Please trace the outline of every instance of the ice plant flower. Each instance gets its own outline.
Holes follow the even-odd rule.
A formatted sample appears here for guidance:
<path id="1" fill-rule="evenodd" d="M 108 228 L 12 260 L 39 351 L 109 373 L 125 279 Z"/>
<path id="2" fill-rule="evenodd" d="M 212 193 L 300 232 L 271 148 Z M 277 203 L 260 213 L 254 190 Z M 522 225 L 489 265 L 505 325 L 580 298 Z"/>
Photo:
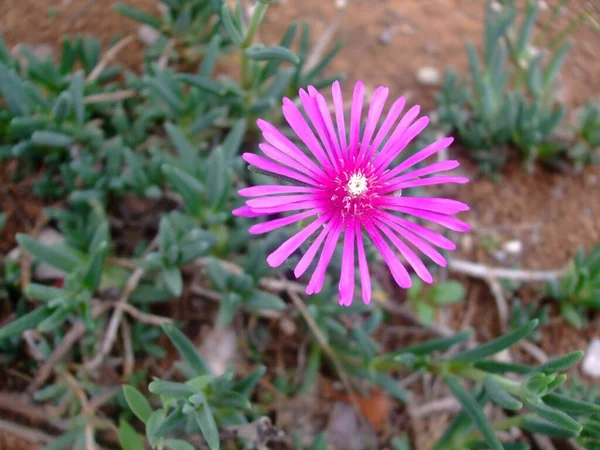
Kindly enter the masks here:
<path id="1" fill-rule="evenodd" d="M 242 157 L 250 165 L 277 178 L 287 180 L 290 184 L 252 186 L 238 191 L 241 196 L 250 198 L 244 206 L 233 211 L 234 215 L 246 217 L 279 216 L 250 227 L 249 233 L 261 234 L 302 221 L 311 222 L 284 242 L 268 256 L 267 261 L 272 267 L 280 266 L 306 241 L 314 235 L 314 239 L 295 267 L 294 273 L 297 278 L 304 274 L 320 251 L 316 266 L 306 289 L 307 294 L 317 293 L 322 289 L 326 270 L 339 240 L 343 241 L 339 296 L 340 305 L 351 305 L 354 295 L 356 259 L 358 263 L 363 302 L 369 303 L 371 298 L 371 283 L 365 248 L 365 239 L 369 238 L 389 268 L 396 283 L 403 288 L 411 287 L 411 277 L 395 250 L 423 281 L 432 283 L 432 275 L 414 248 L 442 267 L 447 261 L 436 248 L 447 250 L 455 249 L 454 243 L 437 232 L 409 220 L 411 216 L 459 232 L 467 232 L 470 226 L 453 215 L 469 209 L 467 205 L 452 199 L 405 196 L 405 190 L 412 187 L 452 183 L 467 183 L 468 178 L 438 173 L 454 169 L 460 164 L 454 160 L 439 161 L 410 171 L 414 166 L 452 144 L 452 138 L 442 138 L 393 167 L 389 166 L 407 146 L 428 124 L 428 117 L 417 118 L 420 108 L 413 106 L 400 118 L 406 99 L 400 98 L 393 103 L 381 125 L 377 128 L 389 92 L 389 88 L 379 87 L 374 91 L 362 133 L 361 125 L 365 86 L 359 81 L 354 89 L 349 121 L 349 134 L 346 133 L 346 120 L 340 86 L 337 82 L 332 85 L 334 121 L 325 98 L 313 86 L 299 92 L 300 100 L 308 121 L 296 105 L 288 97 L 283 100 L 282 114 L 303 145 L 299 147 L 268 122 L 257 121 L 265 142 L 258 145 L 264 156 L 245 152 Z"/>

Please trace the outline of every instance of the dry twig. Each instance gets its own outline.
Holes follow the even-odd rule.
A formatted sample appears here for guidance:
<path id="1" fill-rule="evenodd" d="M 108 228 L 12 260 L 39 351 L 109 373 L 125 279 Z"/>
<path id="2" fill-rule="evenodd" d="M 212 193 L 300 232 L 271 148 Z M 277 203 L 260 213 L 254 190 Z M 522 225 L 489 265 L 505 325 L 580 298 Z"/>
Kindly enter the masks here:
<path id="1" fill-rule="evenodd" d="M 548 271 L 538 271 L 498 268 L 491 267 L 481 264 L 463 260 L 453 259 L 448 260 L 448 269 L 477 278 L 488 279 L 493 278 L 520 281 L 545 281 L 554 280 L 563 276 L 565 272 L 565 269 Z"/>
<path id="2" fill-rule="evenodd" d="M 121 90 L 119 91 L 111 92 L 91 95 L 84 97 L 84 104 L 91 104 L 108 102 L 115 101 L 119 101 L 134 97 L 138 94 L 135 90 Z"/>
<path id="3" fill-rule="evenodd" d="M 86 79 L 86 83 L 90 83 L 94 82 L 106 67 L 117 55 L 120 51 L 135 40 L 133 35 L 129 35 L 118 42 L 105 53 L 99 62 L 90 73 Z"/>

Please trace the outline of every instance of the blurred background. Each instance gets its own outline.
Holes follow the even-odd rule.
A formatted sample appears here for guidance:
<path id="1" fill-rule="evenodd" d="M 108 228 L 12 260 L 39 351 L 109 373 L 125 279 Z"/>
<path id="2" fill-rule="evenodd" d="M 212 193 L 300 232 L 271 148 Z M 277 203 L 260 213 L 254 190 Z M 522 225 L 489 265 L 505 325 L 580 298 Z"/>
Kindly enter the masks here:
<path id="1" fill-rule="evenodd" d="M 251 28 L 261 3 L 213 0 L 131 0 L 120 2 L 93 0 L 0 0 L 0 303 L 0 449 L 121 448 L 218 448 L 219 432 L 225 448 L 338 449 L 444 449 L 487 448 L 474 431 L 435 445 L 465 405 L 434 374 L 380 363 L 406 345 L 474 329 L 468 348 L 518 329 L 536 318 L 541 326 L 527 340 L 495 356 L 495 362 L 536 365 L 576 350 L 587 353 L 560 394 L 597 404 L 600 375 L 600 149 L 600 4 L 597 0 L 511 1 L 455 0 L 279 0 Z M 339 263 L 333 263 L 327 290 L 315 300 L 304 296 L 287 267 L 276 271 L 266 268 L 264 257 L 277 241 L 274 237 L 252 241 L 246 232 L 251 222 L 230 218 L 237 188 L 264 179 L 249 177 L 237 153 L 255 150 L 258 139 L 254 123 L 260 116 L 279 123 L 281 97 L 296 98 L 298 88 L 314 83 L 327 93 L 334 79 L 340 79 L 347 100 L 356 81 L 363 80 L 368 95 L 380 85 L 390 87 L 390 98 L 405 96 L 409 105 L 419 104 L 432 123 L 406 152 L 412 152 L 447 134 L 457 139 L 439 159 L 460 159 L 458 173 L 472 178 L 470 184 L 443 186 L 421 191 L 466 202 L 472 209 L 460 217 L 472 225 L 471 233 L 451 236 L 458 245 L 447 268 L 437 270 L 433 289 L 416 283 L 409 291 L 400 291 L 387 274 L 375 276 L 375 306 L 345 314 L 335 305 Z M 149 396 L 147 385 L 154 379 L 187 381 L 200 364 L 217 378 L 229 373 L 248 383 L 248 389 L 226 383 L 204 393 L 217 419 L 197 419 L 201 430 L 185 423 L 176 387 L 151 388 L 165 412 L 150 433 L 148 416 L 136 410 L 136 395 Z M 532 449 L 599 448 L 586 434 L 545 437 L 542 429 L 524 430 L 517 427 L 499 428 L 502 440 Z M 484 410 L 495 424 L 513 416 L 498 406 Z M 266 55 L 253 42 L 278 47 Z M 179 357 L 187 361 L 187 370 L 176 371 Z M 133 386 L 128 396 L 120 389 L 123 384 Z M 189 354 L 199 350 L 202 364 Z"/>

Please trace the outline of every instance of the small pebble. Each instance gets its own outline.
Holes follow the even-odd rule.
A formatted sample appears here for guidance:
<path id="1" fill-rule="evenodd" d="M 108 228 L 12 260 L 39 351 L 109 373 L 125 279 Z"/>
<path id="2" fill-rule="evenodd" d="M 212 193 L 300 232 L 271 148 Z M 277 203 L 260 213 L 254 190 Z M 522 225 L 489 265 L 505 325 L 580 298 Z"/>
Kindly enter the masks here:
<path id="1" fill-rule="evenodd" d="M 507 253 L 503 250 L 498 250 L 494 252 L 493 251 L 493 256 L 498 262 L 502 263 L 506 261 L 507 259 Z"/>
<path id="2" fill-rule="evenodd" d="M 417 79 L 419 83 L 425 86 L 438 86 L 441 81 L 441 75 L 439 70 L 434 67 L 428 66 L 420 68 L 417 72 Z"/>
<path id="3" fill-rule="evenodd" d="M 509 241 L 507 241 L 503 246 L 504 251 L 509 254 L 513 255 L 517 255 L 521 253 L 523 249 L 523 245 L 521 241 L 517 239 Z"/>
<path id="4" fill-rule="evenodd" d="M 582 372 L 586 375 L 593 378 L 600 378 L 600 339 L 595 338 L 591 341 L 589 346 L 585 354 L 582 364 Z"/>
<path id="5" fill-rule="evenodd" d="M 598 179 L 596 175 L 590 174 L 589 176 L 588 174 L 587 181 L 586 179 L 588 185 L 592 186 L 596 186 L 598 183 Z"/>
<path id="6" fill-rule="evenodd" d="M 383 45 L 388 45 L 390 44 L 392 40 L 396 30 L 395 27 L 390 27 L 381 32 L 378 38 L 379 42 Z"/>
<path id="7" fill-rule="evenodd" d="M 425 49 L 427 53 L 432 54 L 436 54 L 437 52 L 437 47 L 432 43 L 428 43 L 425 45 Z"/>
<path id="8" fill-rule="evenodd" d="M 144 45 L 148 46 L 152 46 L 160 37 L 160 33 L 155 29 L 147 25 L 141 25 L 138 29 L 137 34 L 139 39 Z"/>

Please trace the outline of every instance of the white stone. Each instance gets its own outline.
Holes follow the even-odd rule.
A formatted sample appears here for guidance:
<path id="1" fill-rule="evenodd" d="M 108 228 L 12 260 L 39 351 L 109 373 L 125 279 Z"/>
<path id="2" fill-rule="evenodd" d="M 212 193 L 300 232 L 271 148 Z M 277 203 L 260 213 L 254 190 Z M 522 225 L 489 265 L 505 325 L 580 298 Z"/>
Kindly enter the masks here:
<path id="1" fill-rule="evenodd" d="M 441 81 L 441 75 L 439 70 L 434 67 L 428 66 L 420 68 L 417 72 L 416 76 L 419 83 L 425 86 L 438 86 Z"/>
<path id="2" fill-rule="evenodd" d="M 160 37 L 160 33 L 155 29 L 149 26 L 144 24 L 139 27 L 137 32 L 138 38 L 144 45 L 148 46 L 152 46 Z"/>
<path id="3" fill-rule="evenodd" d="M 506 242 L 503 246 L 504 251 L 509 254 L 513 255 L 517 255 L 521 253 L 523 249 L 523 245 L 521 241 L 517 239 L 513 240 L 511 240 Z"/>
<path id="4" fill-rule="evenodd" d="M 591 341 L 587 350 L 581 366 L 584 374 L 590 377 L 595 378 L 600 378 L 600 339 L 596 338 Z"/>

